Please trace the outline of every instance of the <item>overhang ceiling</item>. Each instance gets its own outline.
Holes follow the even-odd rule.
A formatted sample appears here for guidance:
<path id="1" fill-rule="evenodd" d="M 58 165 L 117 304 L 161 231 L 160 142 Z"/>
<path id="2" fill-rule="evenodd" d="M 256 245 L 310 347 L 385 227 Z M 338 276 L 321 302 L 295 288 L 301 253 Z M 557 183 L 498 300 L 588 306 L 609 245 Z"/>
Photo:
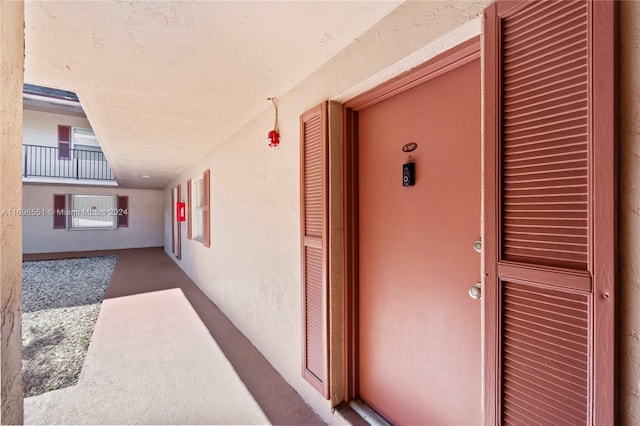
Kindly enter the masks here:
<path id="1" fill-rule="evenodd" d="M 282 95 L 288 91 L 399 5 L 399 1 L 344 2 L 340 1 L 220 1 L 202 2 L 186 1 L 164 2 L 130 1 L 27 1 L 25 6 L 26 59 L 25 64 L 25 83 L 76 91 L 121 186 L 143 188 L 162 188 L 173 178 L 211 151 L 267 107 L 266 97 Z"/>

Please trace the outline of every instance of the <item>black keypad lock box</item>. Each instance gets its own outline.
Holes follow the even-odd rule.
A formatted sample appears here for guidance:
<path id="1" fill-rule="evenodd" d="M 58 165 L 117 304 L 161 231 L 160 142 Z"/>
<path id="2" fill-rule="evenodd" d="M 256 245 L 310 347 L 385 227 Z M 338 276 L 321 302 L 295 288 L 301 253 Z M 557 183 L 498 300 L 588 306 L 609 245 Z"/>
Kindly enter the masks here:
<path id="1" fill-rule="evenodd" d="M 403 186 L 414 186 L 415 184 L 415 163 L 407 163 L 403 164 Z"/>

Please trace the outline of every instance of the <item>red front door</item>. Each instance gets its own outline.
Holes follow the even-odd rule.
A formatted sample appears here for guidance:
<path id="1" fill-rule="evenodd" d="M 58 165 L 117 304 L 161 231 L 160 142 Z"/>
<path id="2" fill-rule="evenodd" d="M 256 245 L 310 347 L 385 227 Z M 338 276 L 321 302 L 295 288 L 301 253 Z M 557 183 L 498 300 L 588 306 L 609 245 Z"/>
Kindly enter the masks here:
<path id="1" fill-rule="evenodd" d="M 469 287 L 480 280 L 480 255 L 472 246 L 481 233 L 481 126 L 480 62 L 475 60 L 447 72 L 423 84 L 360 111 L 358 116 L 359 264 L 359 394 L 361 399 L 393 424 L 473 425 L 481 422 L 481 302 L 468 296 Z M 402 186 L 403 165 L 410 156 L 401 149 L 407 143 L 417 143 L 417 149 L 411 153 L 411 161 L 415 163 L 415 186 Z"/>

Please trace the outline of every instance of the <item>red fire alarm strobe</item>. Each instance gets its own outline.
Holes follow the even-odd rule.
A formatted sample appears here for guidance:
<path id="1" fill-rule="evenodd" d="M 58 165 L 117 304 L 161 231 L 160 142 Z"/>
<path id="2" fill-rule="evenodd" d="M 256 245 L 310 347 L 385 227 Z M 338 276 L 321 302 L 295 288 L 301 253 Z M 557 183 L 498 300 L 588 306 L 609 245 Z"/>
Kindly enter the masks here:
<path id="1" fill-rule="evenodd" d="M 271 101 L 273 105 L 275 114 L 275 121 L 274 125 L 273 130 L 269 131 L 267 139 L 269 147 L 277 147 L 280 142 L 280 136 L 278 130 L 278 111 L 276 99 L 275 97 L 271 97 L 267 99 Z"/>
<path id="2" fill-rule="evenodd" d="M 278 146 L 280 142 L 280 138 L 279 134 L 276 130 L 272 130 L 268 133 L 268 137 L 269 147 L 274 147 Z"/>
<path id="3" fill-rule="evenodd" d="M 176 217 L 178 222 L 184 222 L 186 217 L 185 210 L 185 203 L 183 202 L 177 202 L 176 205 Z"/>

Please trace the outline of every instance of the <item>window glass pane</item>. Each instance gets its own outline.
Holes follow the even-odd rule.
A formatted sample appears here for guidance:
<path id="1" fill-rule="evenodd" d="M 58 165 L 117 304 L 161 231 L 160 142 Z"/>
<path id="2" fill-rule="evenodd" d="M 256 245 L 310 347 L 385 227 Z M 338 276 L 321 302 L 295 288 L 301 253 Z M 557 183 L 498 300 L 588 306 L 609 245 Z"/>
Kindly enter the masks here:
<path id="1" fill-rule="evenodd" d="M 80 128 L 74 127 L 73 129 L 74 135 L 74 137 L 82 137 L 82 136 L 86 137 L 95 138 L 95 135 L 92 129 Z"/>
<path id="2" fill-rule="evenodd" d="M 202 214 L 202 210 L 197 210 L 195 213 L 195 220 L 194 222 L 196 226 L 195 231 L 195 237 L 198 238 L 202 238 L 202 219 L 203 215 Z"/>
<path id="3" fill-rule="evenodd" d="M 73 128 L 73 137 L 74 147 L 79 144 L 82 145 L 89 145 L 99 147 L 99 143 L 92 129 Z"/>
<path id="4" fill-rule="evenodd" d="M 111 228 L 115 227 L 116 209 L 115 196 L 85 195 L 71 195 L 71 228 Z"/>
<path id="5" fill-rule="evenodd" d="M 91 146 L 87 145 L 74 145 L 74 156 L 76 159 L 85 160 L 86 162 L 82 163 L 83 171 L 92 170 L 87 167 L 100 167 L 100 165 L 94 163 L 92 164 L 87 162 L 102 162 L 107 161 L 100 147 Z"/>
<path id="6" fill-rule="evenodd" d="M 197 181 L 197 207 L 201 208 L 202 206 L 203 208 L 203 194 L 204 196 L 203 187 L 203 183 L 202 179 L 201 179 Z"/>
<path id="7" fill-rule="evenodd" d="M 98 146 L 89 145 L 75 144 L 74 147 L 74 149 L 79 150 L 89 151 L 102 152 L 101 148 Z"/>

